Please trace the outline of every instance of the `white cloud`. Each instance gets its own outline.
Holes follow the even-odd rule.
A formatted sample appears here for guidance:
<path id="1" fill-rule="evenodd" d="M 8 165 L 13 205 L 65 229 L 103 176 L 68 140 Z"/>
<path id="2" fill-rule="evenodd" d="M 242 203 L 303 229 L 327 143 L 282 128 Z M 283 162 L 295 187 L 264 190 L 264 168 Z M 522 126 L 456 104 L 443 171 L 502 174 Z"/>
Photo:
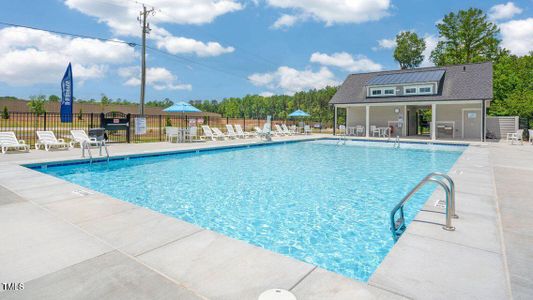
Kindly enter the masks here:
<path id="1" fill-rule="evenodd" d="M 146 81 L 147 85 L 151 86 L 157 90 L 191 90 L 193 85 L 187 84 L 177 83 L 177 76 L 171 73 L 168 69 L 160 67 L 155 67 L 151 68 L 146 68 Z M 130 86 L 137 86 L 141 84 L 140 75 L 140 71 L 138 67 L 126 67 L 118 69 L 118 75 L 126 79 L 124 84 Z"/>
<path id="2" fill-rule="evenodd" d="M 163 48 L 167 51 L 173 54 L 193 53 L 201 57 L 212 56 L 216 56 L 227 53 L 232 53 L 235 49 L 232 47 L 224 47 L 217 42 L 211 42 L 205 43 L 192 39 L 181 37 L 168 36 L 157 41 L 157 48 Z"/>
<path id="3" fill-rule="evenodd" d="M 374 48 L 377 49 L 392 49 L 396 47 L 396 42 L 395 38 L 390 38 L 392 39 L 384 39 L 378 40 L 378 48 Z"/>
<path id="4" fill-rule="evenodd" d="M 489 17 L 494 20 L 507 19 L 512 18 L 514 15 L 522 13 L 522 9 L 518 7 L 512 2 L 509 2 L 505 4 L 499 4 L 492 7 L 491 8 L 489 12 Z"/>
<path id="5" fill-rule="evenodd" d="M 424 57 L 424 59 L 420 66 L 425 67 L 432 66 L 434 65 L 432 61 L 430 59 L 431 52 L 436 48 L 438 41 L 439 41 L 437 36 L 433 35 L 426 34 L 424 37 L 424 42 L 425 40 L 426 47 L 423 53 Z"/>
<path id="6" fill-rule="evenodd" d="M 147 37 L 156 41 L 159 48 L 172 49 L 174 54 L 179 53 L 191 53 L 200 56 L 215 56 L 235 51 L 233 47 L 224 47 L 216 42 L 204 42 L 184 37 L 175 37 L 160 25 L 163 24 L 204 24 L 212 22 L 216 17 L 244 8 L 241 4 L 234 0 L 153 0 L 148 3 L 156 8 L 155 15 L 149 17 L 149 22 L 152 30 Z M 121 36 L 140 36 L 141 30 L 137 19 L 141 6 L 133 1 L 109 0 L 105 2 L 88 0 L 65 0 L 65 4 L 70 8 L 97 18 L 98 22 L 107 24 L 115 34 Z"/>
<path id="7" fill-rule="evenodd" d="M 293 94 L 297 92 L 312 89 L 319 89 L 328 86 L 338 85 L 340 83 L 336 81 L 334 75 L 327 67 L 322 67 L 319 71 L 315 72 L 311 70 L 298 70 L 285 66 L 281 66 L 276 71 L 268 73 L 256 73 L 249 76 L 249 80 L 256 86 L 266 87 L 273 90 L 276 89 L 280 89 L 287 94 Z"/>
<path id="8" fill-rule="evenodd" d="M 31 29 L 11 27 L 0 29 L 0 77 L 0 81 L 13 85 L 27 85 L 43 83 L 56 83 L 60 81 L 69 62 L 72 62 L 74 79 L 80 82 L 91 79 L 104 77 L 110 65 L 131 62 L 135 56 L 134 49 L 128 45 L 85 38 L 68 38 L 55 34 Z"/>
<path id="9" fill-rule="evenodd" d="M 499 24 L 500 28 L 502 37 L 502 47 L 503 47 L 511 51 L 511 53 L 519 56 L 528 54 L 531 51 L 533 51 L 533 18 L 528 18 L 526 19 L 509 21 L 505 23 Z"/>
<path id="10" fill-rule="evenodd" d="M 310 18 L 320 21 L 325 22 L 328 26 L 339 23 L 362 23 L 364 22 L 378 20 L 388 15 L 388 11 L 391 6 L 390 0 L 300 0 L 267 0 L 267 3 L 271 6 L 279 8 L 287 9 L 294 12 L 290 15 L 297 19 L 285 18 L 285 22 L 290 21 L 304 20 Z M 282 21 L 278 19 L 277 23 Z"/>
<path id="11" fill-rule="evenodd" d="M 287 28 L 292 26 L 300 19 L 302 19 L 300 17 L 292 15 L 283 14 L 282 16 L 278 18 L 272 26 L 272 28 L 277 29 L 283 28 Z"/>
<path id="12" fill-rule="evenodd" d="M 360 56 L 354 57 L 348 53 L 344 52 L 334 53 L 330 55 L 318 52 L 316 52 L 311 55 L 310 61 L 321 64 L 327 66 L 333 66 L 352 72 L 367 72 L 378 71 L 382 69 L 381 65 L 372 61 L 364 56 Z"/>

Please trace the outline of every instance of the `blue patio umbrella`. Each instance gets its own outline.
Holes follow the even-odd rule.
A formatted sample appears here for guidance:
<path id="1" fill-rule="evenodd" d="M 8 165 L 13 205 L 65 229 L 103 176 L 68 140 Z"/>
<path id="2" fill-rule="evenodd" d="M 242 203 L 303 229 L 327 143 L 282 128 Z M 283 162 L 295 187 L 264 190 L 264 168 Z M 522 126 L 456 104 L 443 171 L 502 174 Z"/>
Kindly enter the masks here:
<path id="1" fill-rule="evenodd" d="M 306 117 L 310 116 L 309 114 L 303 111 L 298 109 L 287 116 L 291 117 Z"/>
<path id="2" fill-rule="evenodd" d="M 181 101 L 180 101 L 167 108 L 162 111 L 167 112 L 175 112 L 183 114 L 188 113 L 196 112 L 200 112 L 202 111 L 187 102 Z"/>

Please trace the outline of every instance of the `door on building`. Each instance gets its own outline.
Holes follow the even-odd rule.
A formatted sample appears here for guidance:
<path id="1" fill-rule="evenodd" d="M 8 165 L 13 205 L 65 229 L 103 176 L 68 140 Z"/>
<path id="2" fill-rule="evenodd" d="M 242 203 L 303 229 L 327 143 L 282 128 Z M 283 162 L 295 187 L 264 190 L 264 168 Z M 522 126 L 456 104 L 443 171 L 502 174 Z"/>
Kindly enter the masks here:
<path id="1" fill-rule="evenodd" d="M 482 121 L 481 110 L 477 109 L 470 110 L 463 110 L 463 139 L 481 139 L 481 126 Z"/>

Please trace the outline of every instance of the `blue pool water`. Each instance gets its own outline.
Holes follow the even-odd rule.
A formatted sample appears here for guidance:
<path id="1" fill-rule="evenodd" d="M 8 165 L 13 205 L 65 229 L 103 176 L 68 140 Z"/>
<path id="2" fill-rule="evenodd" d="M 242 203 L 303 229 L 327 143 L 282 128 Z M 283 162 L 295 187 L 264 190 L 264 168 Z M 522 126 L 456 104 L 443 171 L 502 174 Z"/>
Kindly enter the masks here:
<path id="1" fill-rule="evenodd" d="M 392 144 L 369 142 L 349 142 L 344 146 L 337 146 L 336 141 L 325 140 L 265 146 L 120 160 L 90 165 L 84 164 L 49 167 L 40 171 L 135 204 L 184 220 L 229 236 L 321 267 L 361 281 L 367 280 L 393 246 L 389 225 L 389 213 L 396 203 L 427 174 L 434 171 L 447 172 L 465 148 L 454 146 L 402 145 L 402 149 L 392 149 Z M 406 210 L 407 220 L 411 220 L 431 193 L 432 188 L 425 188 L 411 201 Z"/>

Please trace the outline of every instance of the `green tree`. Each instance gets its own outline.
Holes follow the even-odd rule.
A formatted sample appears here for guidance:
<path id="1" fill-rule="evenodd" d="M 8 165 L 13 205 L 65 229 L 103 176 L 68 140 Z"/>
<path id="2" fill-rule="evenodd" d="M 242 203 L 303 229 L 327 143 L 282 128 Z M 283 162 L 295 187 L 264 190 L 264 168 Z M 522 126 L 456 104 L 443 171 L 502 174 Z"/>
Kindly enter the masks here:
<path id="1" fill-rule="evenodd" d="M 6 119 L 5 120 L 9 119 L 9 113 L 7 107 L 8 106 L 4 106 L 2 115 L 2 119 Z"/>
<path id="2" fill-rule="evenodd" d="M 111 104 L 112 100 L 105 95 L 106 94 L 101 94 L 101 98 L 100 103 L 101 111 L 104 112 L 107 105 Z"/>
<path id="3" fill-rule="evenodd" d="M 33 95 L 35 96 L 30 96 L 30 100 L 27 104 L 31 112 L 35 113 L 38 117 L 46 112 L 45 105 L 47 101 L 45 95 L 36 95 L 38 96 Z"/>
<path id="4" fill-rule="evenodd" d="M 472 63 L 486 61 L 491 61 L 497 58 L 500 41 L 497 37 L 499 30 L 496 24 L 489 21 L 485 13 L 479 9 L 471 8 L 467 10 L 461 10 L 456 13 L 452 12 L 444 16 L 443 20 L 437 26 L 439 33 L 439 41 L 435 49 L 431 54 L 432 61 L 438 66 L 451 64 Z"/>
<path id="5" fill-rule="evenodd" d="M 81 107 L 79 110 L 78 116 L 78 120 L 81 121 L 83 120 L 83 112 Z"/>
<path id="6" fill-rule="evenodd" d="M 407 31 L 399 33 L 396 37 L 396 47 L 394 51 L 394 58 L 400 65 L 401 69 L 415 68 L 419 66 L 422 62 L 424 58 L 423 51 L 425 50 L 426 46 L 424 39 L 421 38 L 414 32 Z"/>
<path id="7" fill-rule="evenodd" d="M 55 95 L 51 95 L 48 97 L 48 101 L 51 102 L 58 102 L 62 99 L 59 96 Z"/>

